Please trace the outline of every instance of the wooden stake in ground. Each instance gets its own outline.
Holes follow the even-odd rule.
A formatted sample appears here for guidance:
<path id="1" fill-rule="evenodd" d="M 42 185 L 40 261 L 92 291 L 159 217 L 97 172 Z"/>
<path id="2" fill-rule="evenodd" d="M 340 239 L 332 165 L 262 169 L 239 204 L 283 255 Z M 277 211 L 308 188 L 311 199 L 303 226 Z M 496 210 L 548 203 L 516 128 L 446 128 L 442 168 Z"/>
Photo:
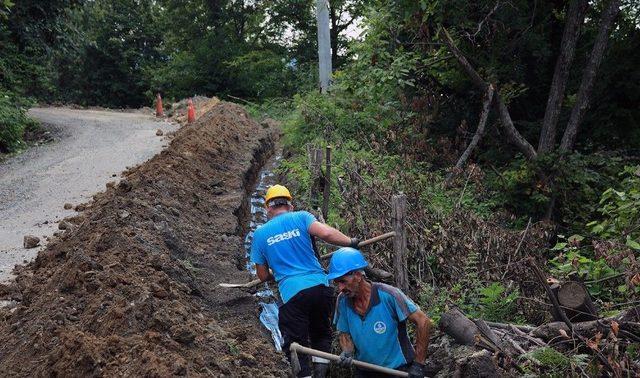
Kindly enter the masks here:
<path id="1" fill-rule="evenodd" d="M 406 235 L 406 214 L 407 206 L 406 195 L 402 193 L 392 196 L 392 206 L 393 228 L 395 233 L 394 244 L 394 261 L 396 282 L 396 286 L 405 292 L 408 292 L 409 287 L 406 254 L 407 256 Z"/>
<path id="2" fill-rule="evenodd" d="M 323 150 L 318 148 L 312 147 L 308 148 L 309 165 L 311 184 L 309 190 L 309 197 L 311 206 L 314 210 L 318 208 L 320 203 L 319 200 L 319 194 L 322 188 L 321 181 L 321 168 L 323 157 Z"/>
<path id="3" fill-rule="evenodd" d="M 328 219 L 329 203 L 330 197 L 331 175 L 331 146 L 327 146 L 325 154 L 326 162 L 324 178 L 324 185 L 322 211 L 323 216 L 326 221 Z"/>

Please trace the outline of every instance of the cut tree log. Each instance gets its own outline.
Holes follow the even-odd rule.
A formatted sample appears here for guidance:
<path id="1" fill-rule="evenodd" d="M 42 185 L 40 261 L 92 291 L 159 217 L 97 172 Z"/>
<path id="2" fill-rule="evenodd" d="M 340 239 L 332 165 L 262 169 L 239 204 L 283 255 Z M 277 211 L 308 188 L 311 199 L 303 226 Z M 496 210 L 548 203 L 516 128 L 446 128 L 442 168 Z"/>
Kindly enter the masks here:
<path id="1" fill-rule="evenodd" d="M 561 285 L 557 293 L 558 300 L 559 304 L 563 307 L 567 315 L 572 322 L 578 322 L 589 321 L 598 319 L 598 313 L 596 308 L 592 301 L 587 289 L 583 284 L 575 281 L 570 281 Z"/>
<path id="2" fill-rule="evenodd" d="M 457 308 L 453 308 L 441 315 L 441 319 L 439 325 L 441 330 L 453 338 L 458 344 L 465 345 L 474 346 L 476 342 L 475 335 L 479 333 L 479 330 L 475 323 L 469 319 Z"/>

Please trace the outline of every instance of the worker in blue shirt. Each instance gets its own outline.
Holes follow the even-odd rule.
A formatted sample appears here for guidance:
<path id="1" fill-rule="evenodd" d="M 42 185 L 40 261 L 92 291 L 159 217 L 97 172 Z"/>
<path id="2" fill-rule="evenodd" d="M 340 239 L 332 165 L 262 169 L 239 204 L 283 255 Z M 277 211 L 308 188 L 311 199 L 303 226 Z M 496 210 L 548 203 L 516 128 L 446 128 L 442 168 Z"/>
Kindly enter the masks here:
<path id="1" fill-rule="evenodd" d="M 363 270 L 368 264 L 361 252 L 353 248 L 341 248 L 333 255 L 329 265 L 328 278 L 333 281 L 340 293 L 337 300 L 334 322 L 339 333 L 339 341 L 342 349 L 341 364 L 347 366 L 351 364 L 353 359 L 408 372 L 410 378 L 425 377 L 425 362 L 431 324 L 430 319 L 399 289 L 385 284 L 367 281 Z M 414 323 L 417 335 L 415 350 L 409 339 L 406 326 L 407 320 Z M 377 377 L 388 376 L 357 369 L 356 377 Z"/>
<path id="2" fill-rule="evenodd" d="M 335 299 L 334 290 L 329 286 L 326 273 L 321 266 L 312 244 L 312 237 L 317 237 L 331 244 L 343 246 L 358 246 L 359 240 L 350 238 L 334 228 L 317 221 L 313 215 L 305 211 L 293 211 L 292 198 L 287 188 L 281 185 L 274 185 L 268 189 L 265 198 L 268 221 L 255 231 L 249 259 L 256 265 L 257 274 L 261 281 L 276 280 L 283 303 L 279 310 L 279 327 L 284 339 L 283 350 L 288 351 L 290 344 L 294 342 L 327 352 L 331 351 L 332 332 L 330 319 L 334 311 Z M 312 369 L 308 356 L 299 356 L 301 370 L 298 377 L 325 377 L 328 371 L 328 360 L 314 357 Z"/>

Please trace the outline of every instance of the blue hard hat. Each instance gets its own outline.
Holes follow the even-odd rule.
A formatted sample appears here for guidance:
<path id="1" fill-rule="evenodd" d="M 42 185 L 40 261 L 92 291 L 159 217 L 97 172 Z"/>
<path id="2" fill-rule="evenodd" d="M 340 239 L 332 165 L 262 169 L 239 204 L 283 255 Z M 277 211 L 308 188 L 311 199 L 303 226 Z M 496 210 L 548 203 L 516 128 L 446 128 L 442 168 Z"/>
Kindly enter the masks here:
<path id="1" fill-rule="evenodd" d="M 368 264 L 363 255 L 359 250 L 348 247 L 344 247 L 337 250 L 332 256 L 329 265 L 329 271 L 327 279 L 332 280 L 342 276 L 352 271 L 362 269 L 368 266 Z"/>

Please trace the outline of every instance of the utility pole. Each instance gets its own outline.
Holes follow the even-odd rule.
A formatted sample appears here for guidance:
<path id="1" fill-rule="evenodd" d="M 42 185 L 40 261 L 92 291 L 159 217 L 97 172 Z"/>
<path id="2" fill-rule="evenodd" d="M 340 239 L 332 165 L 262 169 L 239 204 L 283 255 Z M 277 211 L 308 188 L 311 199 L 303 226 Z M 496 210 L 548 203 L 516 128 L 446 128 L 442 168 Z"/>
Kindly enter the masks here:
<path id="1" fill-rule="evenodd" d="M 332 71 L 330 34 L 329 4 L 328 0 L 317 0 L 317 9 L 318 43 L 319 69 L 319 78 L 321 93 L 325 93 L 328 91 L 330 83 L 330 75 Z"/>

